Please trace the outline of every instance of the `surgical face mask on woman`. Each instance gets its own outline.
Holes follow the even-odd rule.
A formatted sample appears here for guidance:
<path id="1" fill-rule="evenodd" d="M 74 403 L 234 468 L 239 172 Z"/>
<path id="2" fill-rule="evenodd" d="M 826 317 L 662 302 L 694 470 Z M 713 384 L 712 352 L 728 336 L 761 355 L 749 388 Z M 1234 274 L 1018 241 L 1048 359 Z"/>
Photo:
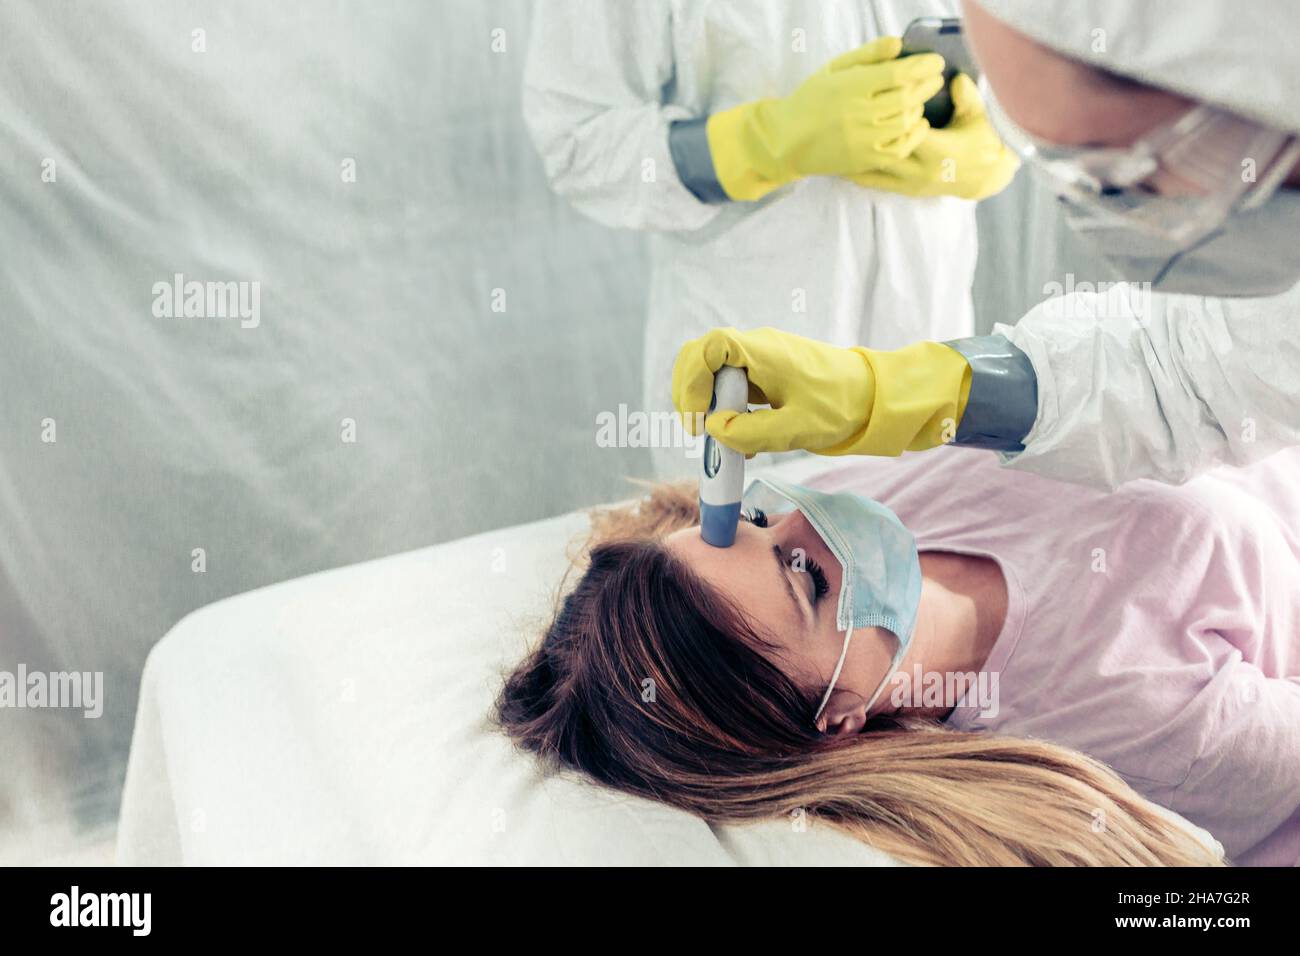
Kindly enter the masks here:
<path id="1" fill-rule="evenodd" d="M 900 664 L 912 638 L 921 592 L 922 576 L 914 538 L 890 510 L 866 497 L 842 493 L 832 494 L 763 478 L 752 483 L 744 496 L 745 518 L 730 549 L 709 548 L 694 527 L 668 536 L 666 545 L 686 561 L 707 583 L 728 596 L 772 640 L 780 665 L 803 686 L 819 688 L 820 698 L 815 717 L 820 720 L 833 691 L 859 698 L 865 715 L 880 713 L 881 692 Z"/>

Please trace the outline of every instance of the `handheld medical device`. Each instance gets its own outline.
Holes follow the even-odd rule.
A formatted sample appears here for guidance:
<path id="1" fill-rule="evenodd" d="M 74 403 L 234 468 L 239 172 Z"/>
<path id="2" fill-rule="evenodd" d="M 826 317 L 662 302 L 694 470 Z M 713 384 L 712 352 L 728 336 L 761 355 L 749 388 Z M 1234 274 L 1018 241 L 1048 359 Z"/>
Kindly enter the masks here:
<path id="1" fill-rule="evenodd" d="M 951 121 L 954 111 L 950 90 L 951 80 L 960 72 L 965 73 L 974 80 L 979 81 L 980 73 L 964 41 L 961 18 L 921 17 L 910 22 L 903 35 L 901 57 L 934 51 L 944 57 L 945 64 L 943 89 L 924 104 L 924 116 L 932 128 L 942 128 Z"/>
<path id="2" fill-rule="evenodd" d="M 705 433 L 699 490 L 701 534 L 704 540 L 712 546 L 724 548 L 733 545 L 740 516 L 744 485 L 745 457 L 742 453 L 726 447 Z M 744 368 L 724 366 L 715 373 L 713 395 L 709 410 L 727 409 L 742 412 L 748 412 L 748 378 Z"/>

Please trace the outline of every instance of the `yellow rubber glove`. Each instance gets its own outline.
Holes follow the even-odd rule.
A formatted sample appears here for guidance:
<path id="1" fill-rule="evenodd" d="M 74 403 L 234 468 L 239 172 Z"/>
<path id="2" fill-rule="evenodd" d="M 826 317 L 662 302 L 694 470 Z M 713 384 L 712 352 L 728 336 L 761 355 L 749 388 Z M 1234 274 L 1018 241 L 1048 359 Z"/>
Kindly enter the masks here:
<path id="1" fill-rule="evenodd" d="M 732 200 L 756 200 L 784 184 L 808 175 L 850 175 L 884 169 L 912 153 L 929 127 L 923 117 L 923 103 L 942 88 L 943 58 L 933 52 L 899 59 L 901 40 L 886 36 L 836 58 L 805 81 L 789 97 L 752 101 L 708 117 L 706 132 L 717 179 Z"/>
<path id="2" fill-rule="evenodd" d="M 871 171 L 847 177 L 862 186 L 914 196 L 954 196 L 976 201 L 997 194 L 1009 184 L 1019 167 L 1019 159 L 1001 141 L 988 119 L 975 83 L 966 74 L 958 74 L 951 83 L 954 112 L 952 121 L 943 129 L 929 129 L 912 154 L 886 170 Z"/>
<path id="3" fill-rule="evenodd" d="M 802 449 L 825 455 L 863 454 L 897 456 L 906 450 L 923 450 L 951 440 L 967 404 L 971 371 L 963 355 L 938 342 L 919 342 L 896 351 L 837 347 L 772 328 L 744 331 L 719 327 L 683 345 L 675 361 L 672 384 L 673 402 L 691 435 L 711 404 L 714 372 L 725 365 L 747 368 L 751 404 L 771 404 L 771 408 L 742 413 L 724 410 L 708 414 L 704 427 L 716 440 L 747 455 Z"/>

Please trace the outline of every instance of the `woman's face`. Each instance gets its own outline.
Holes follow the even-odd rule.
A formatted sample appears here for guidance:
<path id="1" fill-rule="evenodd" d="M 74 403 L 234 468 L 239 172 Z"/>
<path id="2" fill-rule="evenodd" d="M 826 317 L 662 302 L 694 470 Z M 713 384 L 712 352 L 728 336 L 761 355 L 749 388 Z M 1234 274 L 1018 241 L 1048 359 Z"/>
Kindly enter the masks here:
<path id="1" fill-rule="evenodd" d="M 748 615 L 755 631 L 775 646 L 768 656 L 793 680 L 818 698 L 826 689 L 843 647 L 844 633 L 835 628 L 843 569 L 800 511 L 741 521 L 731 548 L 715 548 L 704 541 L 697 526 L 680 530 L 665 538 L 665 545 L 711 587 L 723 595 Z M 888 671 L 897 642 L 886 629 L 876 627 L 856 629 L 834 694 L 818 724 L 824 732 L 857 732 L 868 717 L 865 704 Z M 882 694 L 870 714 L 888 710 L 888 694 Z"/>

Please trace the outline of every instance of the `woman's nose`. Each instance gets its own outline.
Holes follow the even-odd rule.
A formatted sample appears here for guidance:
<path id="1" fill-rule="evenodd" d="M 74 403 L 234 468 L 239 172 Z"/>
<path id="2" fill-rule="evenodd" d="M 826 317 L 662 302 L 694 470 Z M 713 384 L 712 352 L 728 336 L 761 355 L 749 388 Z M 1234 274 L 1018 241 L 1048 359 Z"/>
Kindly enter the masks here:
<path id="1" fill-rule="evenodd" d="M 780 524 L 769 522 L 769 528 L 773 530 L 777 543 L 784 548 L 801 548 L 821 561 L 830 558 L 830 553 L 820 535 L 803 514 L 798 509 L 781 516 Z"/>
<path id="2" fill-rule="evenodd" d="M 813 533 L 813 529 L 801 512 L 796 509 L 779 516 L 774 520 L 769 520 L 769 527 L 778 531 L 778 537 L 782 543 L 794 542 L 808 534 Z"/>

